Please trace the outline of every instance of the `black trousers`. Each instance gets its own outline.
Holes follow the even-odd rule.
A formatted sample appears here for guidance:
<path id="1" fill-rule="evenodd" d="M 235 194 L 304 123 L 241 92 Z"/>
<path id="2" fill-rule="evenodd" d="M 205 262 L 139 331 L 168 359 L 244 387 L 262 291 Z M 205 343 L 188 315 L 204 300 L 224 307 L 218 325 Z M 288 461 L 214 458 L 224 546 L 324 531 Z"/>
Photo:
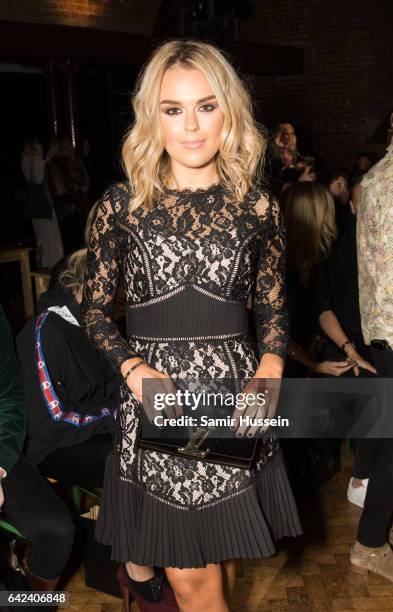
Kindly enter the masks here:
<path id="1" fill-rule="evenodd" d="M 69 511 L 60 498 L 51 487 L 45 477 L 49 476 L 68 486 L 79 484 L 88 487 L 102 486 L 106 458 L 113 444 L 112 435 L 102 434 L 93 437 L 82 444 L 58 449 L 46 457 L 38 467 L 23 455 L 3 482 L 5 498 L 4 511 L 5 515 L 25 536 L 29 542 L 27 553 L 27 563 L 31 572 L 43 578 L 51 579 L 60 575 L 71 553 L 74 537 L 74 523 Z"/>
<path id="2" fill-rule="evenodd" d="M 88 487 L 98 487 L 102 486 L 103 482 L 106 459 L 113 445 L 113 437 L 109 434 L 98 434 L 89 439 L 85 443 L 70 447 L 61 447 L 57 449 L 45 458 L 38 466 L 40 471 L 43 475 L 57 480 L 66 486 L 77 484 Z"/>
<path id="3" fill-rule="evenodd" d="M 67 508 L 60 498 L 53 490 L 48 482 L 39 472 L 37 467 L 26 457 L 22 455 L 10 473 L 3 481 L 3 487 L 5 498 L 3 509 L 6 518 L 20 530 L 29 542 L 26 559 L 29 568 L 32 573 L 43 578 L 52 579 L 60 575 L 68 559 L 72 549 L 74 536 L 74 526 L 72 518 Z"/>
<path id="4" fill-rule="evenodd" d="M 371 472 L 363 512 L 359 523 L 358 534 L 358 541 L 362 544 L 369 547 L 381 547 L 387 542 L 387 535 L 391 524 L 393 512 L 393 439 L 387 438 L 376 440 L 373 470 Z M 372 348 L 373 361 L 379 376 L 389 378 L 393 378 L 393 351 L 384 351 Z"/>
<path id="5" fill-rule="evenodd" d="M 353 472 L 353 477 L 357 479 L 369 479 L 372 472 L 373 472 L 375 463 L 378 446 L 380 441 L 375 438 L 367 438 L 363 439 L 359 438 L 354 440 L 354 446 L 355 462 Z"/>

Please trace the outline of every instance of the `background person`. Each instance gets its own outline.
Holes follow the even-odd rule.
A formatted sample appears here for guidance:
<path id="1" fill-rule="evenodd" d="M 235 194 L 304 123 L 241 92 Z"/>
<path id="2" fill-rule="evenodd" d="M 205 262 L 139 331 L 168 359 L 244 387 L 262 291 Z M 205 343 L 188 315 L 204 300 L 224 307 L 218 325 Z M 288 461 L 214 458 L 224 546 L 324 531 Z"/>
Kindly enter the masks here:
<path id="1" fill-rule="evenodd" d="M 385 157 L 372 168 L 364 177 L 361 183 L 363 191 L 358 210 L 357 242 L 358 256 L 359 300 L 362 330 L 365 343 L 370 347 L 373 362 L 380 377 L 393 378 L 393 319 L 392 315 L 393 293 L 393 241 L 391 236 L 393 225 L 393 145 L 389 144 Z M 375 454 L 374 468 L 370 476 L 362 515 L 359 524 L 357 539 L 351 551 L 350 559 L 354 571 L 366 574 L 371 570 L 393 582 L 393 553 L 388 541 L 393 542 L 393 537 L 389 533 L 393 511 L 393 440 L 389 438 L 380 439 Z M 387 401 L 391 404 L 392 398 L 388 397 Z"/>
<path id="2" fill-rule="evenodd" d="M 27 539 L 27 547 L 21 565 L 31 590 L 50 591 L 55 589 L 60 575 L 69 557 L 73 545 L 74 527 L 72 519 L 66 507 L 50 486 L 46 479 L 42 477 L 37 468 L 22 452 L 26 432 L 25 415 L 25 403 L 21 377 L 16 358 L 13 339 L 9 325 L 0 306 L 0 473 L 0 507 L 6 519 L 16 526 Z"/>
<path id="3" fill-rule="evenodd" d="M 366 151 L 362 151 L 357 153 L 355 159 L 355 165 L 352 174 L 352 180 L 355 181 L 362 178 L 371 168 L 374 163 L 374 159 L 373 155 Z"/>
<path id="4" fill-rule="evenodd" d="M 337 232 L 333 197 L 325 186 L 316 182 L 297 182 L 286 192 L 284 202 L 284 214 L 287 237 L 287 278 L 286 285 L 290 326 L 290 339 L 288 345 L 288 357 L 284 373 L 285 378 L 307 378 L 311 375 L 316 377 L 330 374 L 336 376 L 341 376 L 354 367 L 343 356 L 332 361 L 325 356 L 318 355 L 316 350 L 317 342 L 320 332 L 318 317 L 318 307 L 315 292 L 316 272 L 320 263 L 328 257 Z M 309 490 L 325 482 L 337 471 L 340 460 L 340 444 L 338 440 L 317 438 L 311 439 L 296 438 L 282 440 L 291 481 L 300 490 Z"/>
<path id="5" fill-rule="evenodd" d="M 67 268 L 61 272 L 59 280 L 54 289 L 41 294 L 37 305 L 38 315 L 32 318 L 18 335 L 17 344 L 25 392 L 29 400 L 27 407 L 28 425 L 26 454 L 36 464 L 44 475 L 57 479 L 63 484 L 78 484 L 93 487 L 102 486 L 106 458 L 113 444 L 114 420 L 118 406 L 118 377 L 105 358 L 87 338 L 80 322 L 80 308 L 86 259 L 86 248 L 71 255 L 67 261 Z"/>
<path id="6" fill-rule="evenodd" d="M 375 375 L 376 371 L 371 362 L 372 360 L 369 347 L 365 345 L 361 328 L 359 305 L 358 274 L 356 242 L 356 216 L 360 187 L 359 182 L 352 187 L 349 205 L 351 213 L 348 214 L 337 238 L 334 242 L 329 256 L 318 264 L 316 275 L 316 298 L 319 315 L 319 323 L 324 335 L 320 343 L 320 358 L 338 362 L 343 359 L 354 362 L 354 366 L 342 375 L 346 377 L 366 377 Z M 369 475 L 373 470 L 377 440 L 373 438 L 358 438 L 354 440 L 355 462 L 347 493 L 348 501 L 363 508 Z M 360 398 L 356 402 L 355 409 L 361 410 Z"/>
<path id="7" fill-rule="evenodd" d="M 26 189 L 22 191 L 25 195 L 25 216 L 31 218 L 38 246 L 41 250 L 39 261 L 40 266 L 51 269 L 63 256 L 63 244 L 57 218 L 45 177 L 45 169 L 47 161 L 44 157 L 42 143 L 36 139 L 32 139 L 25 142 L 22 153 L 21 164 L 23 175 L 26 181 Z"/>
<path id="8" fill-rule="evenodd" d="M 46 166 L 46 178 L 48 186 L 59 220 L 65 251 L 67 255 L 82 247 L 83 243 L 83 231 L 89 207 L 89 177 L 84 162 L 75 150 L 68 137 L 54 137 L 51 142 L 48 154 L 48 162 Z"/>

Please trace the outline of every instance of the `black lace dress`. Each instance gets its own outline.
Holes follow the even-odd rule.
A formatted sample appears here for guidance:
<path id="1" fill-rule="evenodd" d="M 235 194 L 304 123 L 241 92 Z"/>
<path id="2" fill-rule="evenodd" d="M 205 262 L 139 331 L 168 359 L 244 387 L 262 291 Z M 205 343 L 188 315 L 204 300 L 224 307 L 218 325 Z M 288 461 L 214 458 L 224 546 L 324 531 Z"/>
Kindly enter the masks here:
<path id="1" fill-rule="evenodd" d="M 278 204 L 260 191 L 252 190 L 241 205 L 219 185 L 199 190 L 167 191 L 151 210 L 140 207 L 131 213 L 128 209 L 129 191 L 125 183 L 111 188 L 100 200 L 90 236 L 84 297 L 82 307 L 85 327 L 91 340 L 104 351 L 117 370 L 125 360 L 136 355 L 143 357 L 152 367 L 170 375 L 177 385 L 184 379 L 229 378 L 240 381 L 252 377 L 258 364 L 258 355 L 244 332 L 242 319 L 248 294 L 252 293 L 259 354 L 268 352 L 283 356 L 286 352 L 287 328 L 283 282 L 284 241 Z M 107 462 L 103 500 L 96 528 L 96 539 L 112 546 L 112 559 L 159 566 L 198 567 L 228 559 L 263 557 L 274 553 L 274 539 L 301 534 L 301 528 L 277 441 L 270 439 L 260 441 L 258 460 L 252 471 L 144 450 L 136 447 L 135 441 L 141 407 L 127 387 L 122 383 L 117 442 Z M 117 284 L 122 274 L 127 294 L 127 341 L 120 333 L 112 318 Z"/>

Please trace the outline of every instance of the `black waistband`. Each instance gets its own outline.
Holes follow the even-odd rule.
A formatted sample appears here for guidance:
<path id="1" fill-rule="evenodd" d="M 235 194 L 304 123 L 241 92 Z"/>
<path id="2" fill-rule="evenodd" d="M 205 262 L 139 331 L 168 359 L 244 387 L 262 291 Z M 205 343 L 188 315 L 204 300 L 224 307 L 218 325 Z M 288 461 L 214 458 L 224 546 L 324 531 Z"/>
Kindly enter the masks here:
<path id="1" fill-rule="evenodd" d="M 193 337 L 215 337 L 248 334 L 248 315 L 245 303 L 233 303 L 214 298 L 191 286 L 189 286 L 179 292 L 162 300 L 158 299 L 150 304 L 127 308 L 127 335 L 156 339 L 165 338 L 177 339 Z"/>

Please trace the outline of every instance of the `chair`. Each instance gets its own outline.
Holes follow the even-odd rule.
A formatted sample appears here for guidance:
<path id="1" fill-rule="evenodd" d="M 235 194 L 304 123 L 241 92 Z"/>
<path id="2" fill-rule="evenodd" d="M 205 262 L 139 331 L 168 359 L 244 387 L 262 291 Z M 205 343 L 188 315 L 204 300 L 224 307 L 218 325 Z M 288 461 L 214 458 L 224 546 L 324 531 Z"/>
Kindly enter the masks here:
<path id="1" fill-rule="evenodd" d="M 43 268 L 31 272 L 31 277 L 34 282 L 35 290 L 35 297 L 37 302 L 40 295 L 47 290 L 50 280 L 50 273 L 49 269 Z"/>
<path id="2" fill-rule="evenodd" d="M 81 514 L 82 506 L 82 493 L 89 495 L 98 499 L 100 499 L 102 494 L 102 488 L 93 488 L 91 491 L 82 486 L 78 485 L 73 485 L 72 490 L 72 494 L 75 511 L 79 515 Z"/>

